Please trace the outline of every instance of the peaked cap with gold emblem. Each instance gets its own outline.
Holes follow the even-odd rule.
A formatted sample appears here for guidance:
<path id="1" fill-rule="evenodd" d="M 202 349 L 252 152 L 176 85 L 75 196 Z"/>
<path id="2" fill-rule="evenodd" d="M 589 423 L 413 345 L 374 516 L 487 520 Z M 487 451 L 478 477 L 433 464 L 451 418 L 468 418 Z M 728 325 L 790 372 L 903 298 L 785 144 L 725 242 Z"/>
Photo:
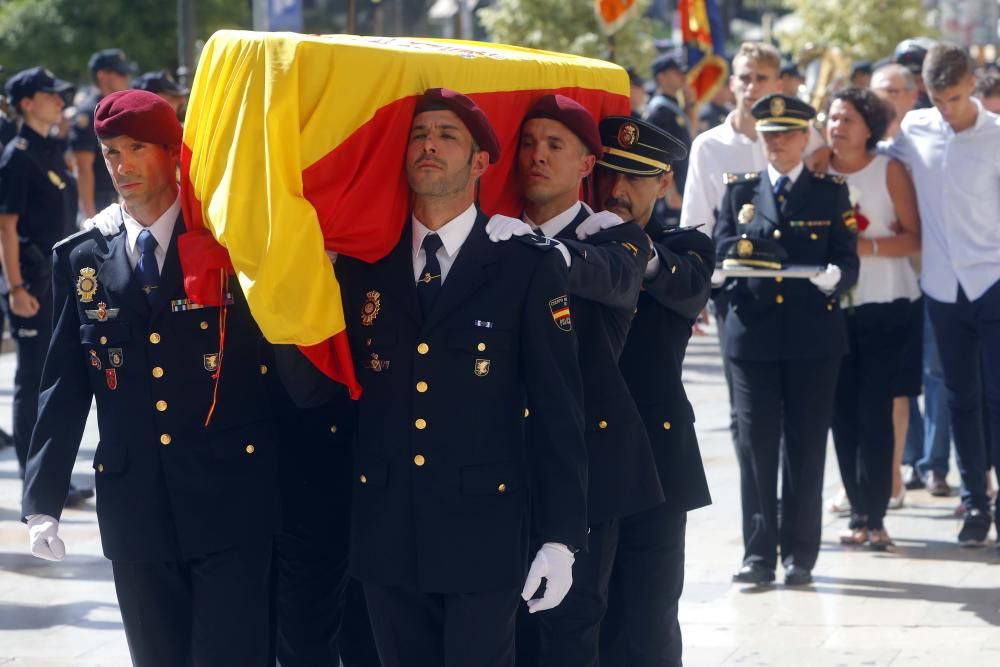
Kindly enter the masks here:
<path id="1" fill-rule="evenodd" d="M 654 125 L 628 116 L 609 116 L 601 121 L 599 126 L 604 152 L 598 164 L 616 171 L 643 176 L 655 176 L 661 173 L 671 171 L 670 163 L 684 158 L 687 154 L 687 150 L 683 143 Z"/>
<path id="2" fill-rule="evenodd" d="M 780 132 L 807 128 L 812 120 L 817 114 L 813 107 L 797 98 L 781 94 L 771 94 L 757 101 L 751 109 L 751 114 L 756 120 L 755 128 L 759 132 Z"/>

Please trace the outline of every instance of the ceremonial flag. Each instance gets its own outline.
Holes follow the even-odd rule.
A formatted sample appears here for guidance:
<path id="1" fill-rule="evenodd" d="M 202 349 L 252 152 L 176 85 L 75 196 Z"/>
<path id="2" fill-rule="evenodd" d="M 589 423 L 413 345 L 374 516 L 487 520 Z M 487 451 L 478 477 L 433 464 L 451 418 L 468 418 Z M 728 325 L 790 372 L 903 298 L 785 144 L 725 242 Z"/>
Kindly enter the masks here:
<path id="1" fill-rule="evenodd" d="M 595 10 L 599 23 L 606 34 L 611 35 L 618 31 L 629 17 L 635 10 L 636 4 L 636 0 L 594 0 L 595 4 Z"/>
<path id="2" fill-rule="evenodd" d="M 724 85 L 729 75 L 728 63 L 724 56 L 725 42 L 722 17 L 717 0 L 678 0 L 678 8 L 688 70 L 687 79 L 695 93 L 694 104 L 699 105 L 703 104 L 713 97 L 721 85 Z"/>
<path id="3" fill-rule="evenodd" d="M 225 272 L 234 270 L 256 321 L 269 341 L 297 344 L 323 372 L 348 386 L 355 397 L 360 393 L 348 350 L 339 287 L 324 249 L 375 262 L 396 245 L 410 206 L 403 161 L 415 100 L 427 88 L 447 87 L 469 95 L 490 118 L 502 145 L 501 161 L 491 166 L 481 181 L 480 200 L 484 211 L 517 215 L 520 210 L 513 175 L 520 122 L 527 109 L 543 94 L 558 92 L 578 100 L 598 119 L 611 114 L 628 114 L 628 78 L 623 69 L 602 61 L 523 48 L 458 41 L 219 31 L 206 43 L 192 87 L 182 150 L 182 198 L 188 231 L 178 241 L 188 296 L 202 304 L 219 301 Z"/>

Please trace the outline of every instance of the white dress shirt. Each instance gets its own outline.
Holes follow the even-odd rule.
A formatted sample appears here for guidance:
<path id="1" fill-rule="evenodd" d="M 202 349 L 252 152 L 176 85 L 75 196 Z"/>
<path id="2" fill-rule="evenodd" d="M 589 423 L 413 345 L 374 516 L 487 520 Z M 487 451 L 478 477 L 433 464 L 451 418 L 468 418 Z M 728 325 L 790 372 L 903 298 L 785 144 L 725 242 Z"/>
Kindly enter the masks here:
<path id="1" fill-rule="evenodd" d="M 763 171 L 768 165 L 763 143 L 758 132 L 757 140 L 752 140 L 746 135 L 736 131 L 734 124 L 737 112 L 730 113 L 725 122 L 696 136 L 692 144 L 680 218 L 680 227 L 705 225 L 699 229 L 711 237 L 716 219 L 716 211 L 720 207 L 725 190 L 724 177 L 726 173 L 744 174 Z M 824 145 L 822 137 L 815 128 L 810 128 L 809 142 L 803 154 L 808 155 Z"/>
<path id="2" fill-rule="evenodd" d="M 411 215 L 412 235 L 412 249 L 414 281 L 420 276 L 426 263 L 426 254 L 422 247 L 424 237 L 431 233 L 435 233 L 441 238 L 442 246 L 436 253 L 441 269 L 441 281 L 443 285 L 461 247 L 473 229 L 478 213 L 474 203 L 460 215 L 446 223 L 435 232 L 429 229 L 415 217 Z"/>
<path id="3" fill-rule="evenodd" d="M 175 224 L 181 210 L 180 193 L 169 208 L 155 221 L 147 227 L 144 226 L 132 217 L 123 205 L 121 209 L 126 233 L 126 247 L 130 264 L 134 270 L 142 251 L 137 245 L 137 239 L 140 232 L 144 229 L 148 229 L 156 240 L 157 246 L 154 254 L 157 262 L 158 270 L 162 272 L 166 254 L 172 237 Z"/>
<path id="4" fill-rule="evenodd" d="M 800 161 L 796 166 L 784 174 L 788 179 L 788 184 L 786 187 L 786 192 L 790 190 L 804 170 L 804 164 Z M 772 189 L 777 182 L 777 180 L 782 174 L 773 165 L 769 164 L 767 166 L 767 170 Z"/>
<path id="5" fill-rule="evenodd" d="M 1000 200 L 1000 117 L 985 110 L 979 101 L 973 98 L 978 111 L 975 125 L 957 134 L 935 108 L 910 111 L 903 119 L 900 132 L 888 149 L 888 154 L 904 163 L 913 175 L 922 227 L 922 265 L 921 286 L 927 295 L 939 302 L 955 303 L 960 285 L 970 301 L 976 300 L 1000 279 L 1000 224 L 997 220 Z"/>
<path id="6" fill-rule="evenodd" d="M 582 202 L 576 201 L 571 207 L 540 225 L 531 220 L 525 213 L 523 220 L 534 229 L 539 230 L 546 237 L 553 239 L 570 224 L 576 217 L 582 208 L 586 208 L 588 214 L 593 214 L 592 210 Z"/>

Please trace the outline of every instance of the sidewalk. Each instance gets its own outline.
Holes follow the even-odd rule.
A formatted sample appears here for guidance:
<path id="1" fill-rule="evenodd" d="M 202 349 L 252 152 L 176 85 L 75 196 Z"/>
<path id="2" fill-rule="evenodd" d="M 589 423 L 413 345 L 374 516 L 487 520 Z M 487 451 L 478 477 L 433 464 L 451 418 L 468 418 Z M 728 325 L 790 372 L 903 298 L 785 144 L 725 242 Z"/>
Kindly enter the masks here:
<path id="1" fill-rule="evenodd" d="M 728 429 L 728 406 L 715 337 L 693 338 L 686 365 L 686 384 L 698 418 L 698 432 L 715 504 L 688 515 L 687 584 L 681 608 L 686 667 L 725 665 L 777 665 L 793 667 L 930 665 L 971 667 L 1000 665 L 1000 553 L 993 549 L 961 550 L 954 541 L 961 523 L 951 514 L 958 498 L 933 498 L 924 491 L 909 493 L 904 509 L 889 513 L 887 527 L 899 546 L 894 554 L 841 549 L 836 537 L 847 521 L 825 514 L 823 550 L 816 568 L 814 587 L 786 591 L 781 585 L 758 592 L 730 584 L 730 574 L 738 567 L 742 549 L 739 521 L 739 477 Z M 69 554 L 61 564 L 36 560 L 27 553 L 26 529 L 19 521 L 19 484 L 13 450 L 0 451 L 0 667 L 116 667 L 130 664 L 115 600 L 110 564 L 102 558 L 93 502 L 81 510 L 69 510 L 63 515 L 62 532 Z M 0 426 L 9 429 L 13 354 L 0 354 Z M 74 476 L 78 484 L 92 485 L 90 465 L 97 439 L 96 425 L 89 423 Z M 839 480 L 831 445 L 828 456 L 825 497 L 835 494 Z"/>

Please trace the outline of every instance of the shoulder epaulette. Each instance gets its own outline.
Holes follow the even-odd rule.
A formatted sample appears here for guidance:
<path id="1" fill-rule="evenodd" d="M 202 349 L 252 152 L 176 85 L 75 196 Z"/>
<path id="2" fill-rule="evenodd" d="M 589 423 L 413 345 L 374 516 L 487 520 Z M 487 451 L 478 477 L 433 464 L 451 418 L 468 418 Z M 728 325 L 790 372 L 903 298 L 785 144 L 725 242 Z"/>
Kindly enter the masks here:
<path id="1" fill-rule="evenodd" d="M 760 172 L 747 172 L 745 173 L 725 173 L 723 177 L 723 181 L 725 185 L 743 182 L 755 182 L 760 180 Z"/>
<path id="2" fill-rule="evenodd" d="M 555 248 L 557 246 L 558 242 L 547 237 L 535 234 L 523 234 L 525 235 L 513 236 L 512 238 L 532 247 L 542 250 L 547 250 Z"/>
<path id="3" fill-rule="evenodd" d="M 59 253 L 68 252 L 83 242 L 90 240 L 97 240 L 104 239 L 99 229 L 95 228 L 89 228 L 75 233 L 59 241 L 53 246 L 53 250 Z"/>
<path id="4" fill-rule="evenodd" d="M 829 181 L 835 184 L 842 184 L 846 183 L 846 179 L 843 175 L 838 175 L 830 174 L 822 172 L 812 172 L 812 174 L 816 179 L 821 180 Z"/>

